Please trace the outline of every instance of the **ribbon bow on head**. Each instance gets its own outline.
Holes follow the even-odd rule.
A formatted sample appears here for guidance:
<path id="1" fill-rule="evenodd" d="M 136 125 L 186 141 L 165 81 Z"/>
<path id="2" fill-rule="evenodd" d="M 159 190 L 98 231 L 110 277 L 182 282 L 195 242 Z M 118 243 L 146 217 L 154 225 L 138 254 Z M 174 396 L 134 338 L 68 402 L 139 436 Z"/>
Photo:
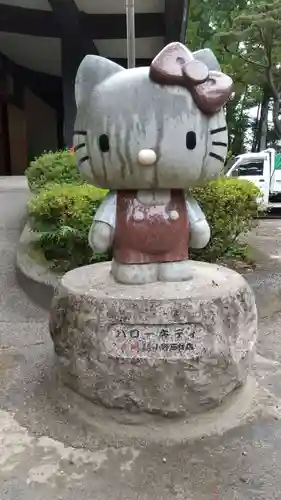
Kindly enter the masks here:
<path id="1" fill-rule="evenodd" d="M 177 85 L 188 89 L 191 93 L 196 104 L 203 113 L 208 115 L 212 115 L 219 111 L 228 101 L 233 91 L 233 82 L 231 78 L 220 71 L 210 70 L 204 62 L 194 57 L 193 53 L 182 44 L 178 42 L 173 42 L 165 47 L 155 58 L 152 62 L 150 68 L 150 79 L 156 83 L 169 86 Z"/>

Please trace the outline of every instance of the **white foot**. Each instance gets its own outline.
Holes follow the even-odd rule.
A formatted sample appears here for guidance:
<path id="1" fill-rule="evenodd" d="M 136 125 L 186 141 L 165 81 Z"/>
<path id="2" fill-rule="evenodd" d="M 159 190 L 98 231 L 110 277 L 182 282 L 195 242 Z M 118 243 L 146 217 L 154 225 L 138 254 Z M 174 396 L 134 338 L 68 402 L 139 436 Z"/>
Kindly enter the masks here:
<path id="1" fill-rule="evenodd" d="M 132 264 L 128 265 L 119 263 L 114 260 L 112 262 L 112 274 L 116 282 L 124 284 L 140 285 L 143 284 L 157 282 L 158 280 L 158 264 Z"/>
<path id="2" fill-rule="evenodd" d="M 185 261 L 163 263 L 159 264 L 158 273 L 158 281 L 167 282 L 177 282 L 186 281 L 192 278 L 194 264 L 192 264 L 192 261 L 184 260 Z"/>

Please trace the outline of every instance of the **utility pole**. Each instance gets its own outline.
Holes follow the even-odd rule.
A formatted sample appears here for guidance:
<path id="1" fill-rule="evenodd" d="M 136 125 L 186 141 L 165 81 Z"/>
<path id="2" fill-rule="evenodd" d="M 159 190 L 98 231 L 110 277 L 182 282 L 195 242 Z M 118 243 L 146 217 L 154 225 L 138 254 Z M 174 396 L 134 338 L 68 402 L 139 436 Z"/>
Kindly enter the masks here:
<path id="1" fill-rule="evenodd" d="M 183 13 L 183 18 L 181 32 L 180 41 L 184 44 L 186 44 L 188 40 L 188 22 L 189 18 L 190 6 L 191 0 L 185 0 L 185 7 Z"/>
<path id="2" fill-rule="evenodd" d="M 136 61 L 135 46 L 135 0 L 126 0 L 126 11 L 127 33 L 127 53 L 128 69 L 136 67 L 135 66 Z"/>

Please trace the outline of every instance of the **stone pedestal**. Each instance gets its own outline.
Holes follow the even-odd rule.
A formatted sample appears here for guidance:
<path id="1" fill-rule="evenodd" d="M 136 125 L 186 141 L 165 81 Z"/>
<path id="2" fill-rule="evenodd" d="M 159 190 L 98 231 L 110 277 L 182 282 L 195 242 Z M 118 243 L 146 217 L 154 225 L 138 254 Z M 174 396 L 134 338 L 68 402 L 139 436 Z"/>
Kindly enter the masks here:
<path id="1" fill-rule="evenodd" d="M 94 402 L 99 402 L 108 407 L 124 408 L 130 411 L 142 411 L 158 413 L 167 416 L 199 413 L 219 405 L 228 394 L 244 383 L 251 365 L 257 333 L 257 314 L 253 293 L 242 276 L 228 269 L 210 264 L 190 261 L 190 281 L 175 283 L 157 283 L 139 286 L 117 285 L 110 274 L 110 263 L 97 264 L 73 270 L 63 277 L 53 300 L 50 322 L 50 329 L 59 363 L 61 376 L 65 384 Z"/>

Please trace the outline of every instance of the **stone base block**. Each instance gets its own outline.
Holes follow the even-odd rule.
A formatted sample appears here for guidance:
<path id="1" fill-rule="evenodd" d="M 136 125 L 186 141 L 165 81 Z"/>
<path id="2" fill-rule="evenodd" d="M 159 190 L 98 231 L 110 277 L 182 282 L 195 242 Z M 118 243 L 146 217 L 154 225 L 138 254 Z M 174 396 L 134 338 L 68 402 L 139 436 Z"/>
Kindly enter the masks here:
<path id="1" fill-rule="evenodd" d="M 89 399 L 109 407 L 138 411 L 152 412 L 168 416 L 199 413 L 219 405 L 226 396 L 244 383 L 249 372 L 257 334 L 257 312 L 253 293 L 242 276 L 229 269 L 210 264 L 190 261 L 191 278 L 188 282 L 158 283 L 138 286 L 120 285 L 115 282 L 110 273 L 110 263 L 102 263 L 73 270 L 63 277 L 54 297 L 50 320 L 50 330 L 58 359 L 61 376 L 65 384 Z"/>

